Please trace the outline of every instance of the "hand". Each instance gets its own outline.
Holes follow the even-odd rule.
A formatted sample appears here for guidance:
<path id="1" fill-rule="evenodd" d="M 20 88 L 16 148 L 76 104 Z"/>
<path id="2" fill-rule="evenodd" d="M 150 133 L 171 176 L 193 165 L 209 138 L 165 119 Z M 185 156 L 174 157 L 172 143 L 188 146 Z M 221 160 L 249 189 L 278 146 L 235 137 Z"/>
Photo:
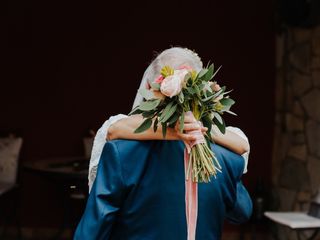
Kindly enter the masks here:
<path id="1" fill-rule="evenodd" d="M 184 125 L 183 132 L 180 132 L 180 122 L 178 121 L 175 127 L 175 131 L 178 138 L 179 139 L 188 143 L 196 140 L 196 137 L 188 133 L 191 131 L 198 130 L 200 130 L 204 135 L 208 130 L 208 128 L 202 126 L 201 123 L 201 122 L 196 121 L 193 115 L 189 113 L 185 113 L 184 120 Z"/>

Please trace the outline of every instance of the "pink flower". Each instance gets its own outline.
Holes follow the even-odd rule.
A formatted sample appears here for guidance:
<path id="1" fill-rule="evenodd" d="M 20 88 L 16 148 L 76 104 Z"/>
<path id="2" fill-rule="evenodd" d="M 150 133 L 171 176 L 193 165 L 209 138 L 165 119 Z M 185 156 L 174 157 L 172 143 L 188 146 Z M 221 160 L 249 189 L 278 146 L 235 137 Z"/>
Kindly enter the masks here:
<path id="1" fill-rule="evenodd" d="M 181 92 L 183 83 L 184 83 L 185 78 L 188 73 L 188 71 L 184 69 L 185 70 L 175 70 L 173 75 L 171 75 L 167 77 L 162 81 L 161 85 L 160 90 L 162 94 L 171 98 L 172 97 L 177 95 Z"/>
<path id="2" fill-rule="evenodd" d="M 157 83 L 161 84 L 164 79 L 165 78 L 161 75 L 158 76 L 160 77 L 156 78 L 155 83 Z"/>
<path id="3" fill-rule="evenodd" d="M 215 82 L 214 81 L 211 85 L 211 89 L 216 92 L 220 91 L 221 89 L 220 85 Z"/>

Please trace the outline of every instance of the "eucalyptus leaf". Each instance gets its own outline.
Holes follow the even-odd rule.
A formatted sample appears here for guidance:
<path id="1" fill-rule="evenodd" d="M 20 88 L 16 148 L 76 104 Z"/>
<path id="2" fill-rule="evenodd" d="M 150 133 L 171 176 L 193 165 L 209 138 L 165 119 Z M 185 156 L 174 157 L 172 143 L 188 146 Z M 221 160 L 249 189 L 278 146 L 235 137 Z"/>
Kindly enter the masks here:
<path id="1" fill-rule="evenodd" d="M 166 108 L 164 109 L 163 116 L 162 114 L 159 121 L 162 122 L 166 122 L 175 112 L 177 108 L 177 105 L 176 104 L 174 105 L 171 104 L 171 107 L 170 104 L 168 104 Z"/>
<path id="2" fill-rule="evenodd" d="M 235 102 L 233 99 L 229 98 L 224 98 L 220 100 L 220 103 L 225 106 L 232 106 Z"/>
<path id="3" fill-rule="evenodd" d="M 181 116 L 180 117 L 180 128 L 179 130 L 182 134 L 184 127 L 184 120 L 185 112 L 183 111 Z"/>
<path id="4" fill-rule="evenodd" d="M 162 127 L 162 130 L 163 138 L 166 138 L 167 126 L 167 124 L 165 123 L 161 123 Z"/>
<path id="5" fill-rule="evenodd" d="M 184 95 L 182 91 L 181 91 L 179 95 L 179 102 L 182 104 L 184 101 Z"/>
<path id="6" fill-rule="evenodd" d="M 224 121 L 223 120 L 219 113 L 215 112 L 214 113 L 214 119 L 217 119 L 221 125 L 222 124 L 223 124 Z"/>
<path id="7" fill-rule="evenodd" d="M 215 117 L 213 120 L 216 126 L 217 126 L 221 133 L 225 134 L 226 128 L 225 130 L 226 126 L 225 128 L 225 122 L 223 121 L 222 125 Z"/>
<path id="8" fill-rule="evenodd" d="M 198 78 L 202 78 L 203 76 L 207 74 L 208 70 L 209 69 L 201 69 L 199 73 L 198 74 Z"/>
<path id="9" fill-rule="evenodd" d="M 154 115 L 154 111 L 146 111 L 142 113 L 142 116 L 145 118 L 149 118 L 153 116 Z"/>
<path id="10" fill-rule="evenodd" d="M 206 74 L 204 75 L 202 79 L 205 81 L 208 81 L 212 79 L 213 77 L 213 73 L 214 69 L 212 63 L 207 70 Z"/>
<path id="11" fill-rule="evenodd" d="M 156 117 L 154 122 L 153 127 L 154 132 L 156 132 L 158 127 L 158 117 Z"/>
<path id="12" fill-rule="evenodd" d="M 196 93 L 195 89 L 191 87 L 187 87 L 187 91 L 192 95 Z"/>
<path id="13" fill-rule="evenodd" d="M 237 116 L 237 114 L 229 110 L 226 111 L 226 112 L 232 115 Z"/>
<path id="14" fill-rule="evenodd" d="M 194 89 L 195 91 L 198 96 L 200 96 L 201 95 L 199 87 L 196 85 L 195 84 Z"/>
<path id="15" fill-rule="evenodd" d="M 172 116 L 171 116 L 169 120 L 169 124 L 170 126 L 176 123 L 179 117 L 179 114 L 176 110 Z"/>
<path id="16" fill-rule="evenodd" d="M 139 106 L 135 107 L 128 115 L 130 115 L 139 114 L 143 112 L 143 110 L 142 112 L 139 108 Z"/>
<path id="17" fill-rule="evenodd" d="M 149 111 L 154 109 L 160 104 L 161 100 L 159 99 L 154 99 L 156 100 L 151 100 L 143 102 L 139 105 L 139 109 L 143 111 Z"/>
<path id="18" fill-rule="evenodd" d="M 201 120 L 204 126 L 208 128 L 208 133 L 212 132 L 211 131 L 213 122 L 209 115 L 208 114 L 204 116 L 203 116 Z"/>
<path id="19" fill-rule="evenodd" d="M 151 91 L 144 88 L 140 88 L 138 91 L 138 92 L 144 99 L 149 100 L 155 97 L 154 96 L 154 95 Z"/>
<path id="20" fill-rule="evenodd" d="M 151 127 L 152 123 L 152 119 L 150 118 L 146 119 L 134 132 L 135 133 L 140 133 L 145 131 Z"/>
<path id="21" fill-rule="evenodd" d="M 153 82 L 151 83 L 150 84 L 151 88 L 155 90 L 160 90 L 160 84 L 158 83 Z"/>
<path id="22" fill-rule="evenodd" d="M 211 79 L 215 77 L 215 76 L 219 71 L 221 69 L 222 65 L 214 72 L 214 73 Z"/>

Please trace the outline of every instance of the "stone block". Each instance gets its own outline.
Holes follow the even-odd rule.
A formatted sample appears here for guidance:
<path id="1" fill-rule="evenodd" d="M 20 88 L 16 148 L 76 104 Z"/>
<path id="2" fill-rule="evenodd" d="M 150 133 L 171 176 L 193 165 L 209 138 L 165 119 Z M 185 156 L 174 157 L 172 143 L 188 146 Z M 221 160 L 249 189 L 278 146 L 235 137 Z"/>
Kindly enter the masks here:
<path id="1" fill-rule="evenodd" d="M 303 44 L 295 45 L 294 47 L 289 54 L 289 60 L 292 66 L 293 65 L 297 70 L 298 68 L 299 72 L 309 73 L 310 72 L 311 52 L 311 44 L 307 43 L 309 44 Z"/>
<path id="2" fill-rule="evenodd" d="M 314 86 L 319 87 L 320 87 L 320 70 L 313 70 L 311 74 L 311 78 Z"/>
<path id="3" fill-rule="evenodd" d="M 307 166 L 310 176 L 311 189 L 312 195 L 316 194 L 317 192 L 320 188 L 320 161 L 318 158 L 312 157 L 308 157 L 308 166 Z"/>
<path id="4" fill-rule="evenodd" d="M 307 75 L 304 75 L 297 73 L 293 74 L 292 75 L 292 87 L 293 93 L 295 97 L 303 95 L 304 93 L 312 88 L 312 83 L 311 76 Z"/>
<path id="5" fill-rule="evenodd" d="M 288 156 L 292 157 L 296 159 L 298 159 L 302 161 L 307 161 L 307 146 L 305 145 L 295 145 L 297 146 L 292 146 L 290 147 L 288 152 Z"/>
<path id="6" fill-rule="evenodd" d="M 311 154 L 315 156 L 320 157 L 320 124 L 314 121 L 308 121 L 306 124 L 306 133 L 308 145 L 308 148 Z"/>
<path id="7" fill-rule="evenodd" d="M 281 187 L 288 189 L 298 191 L 302 191 L 300 190 L 306 191 L 310 190 L 310 180 L 306 165 L 301 161 L 292 157 L 287 157 L 283 162 L 281 168 L 279 182 Z"/>
<path id="8" fill-rule="evenodd" d="M 303 119 L 297 117 L 290 113 L 287 113 L 286 116 L 286 126 L 288 131 L 291 132 L 300 132 L 304 130 L 304 128 Z"/>
<path id="9" fill-rule="evenodd" d="M 304 111 L 301 105 L 300 101 L 296 100 L 295 100 L 293 104 L 293 106 L 292 113 L 297 116 L 300 117 L 304 117 L 305 115 Z"/>
<path id="10" fill-rule="evenodd" d="M 315 120 L 320 121 L 320 90 L 316 89 L 315 89 L 311 91 L 303 97 L 302 98 L 302 104 L 307 113 L 307 114 L 310 118 Z"/>

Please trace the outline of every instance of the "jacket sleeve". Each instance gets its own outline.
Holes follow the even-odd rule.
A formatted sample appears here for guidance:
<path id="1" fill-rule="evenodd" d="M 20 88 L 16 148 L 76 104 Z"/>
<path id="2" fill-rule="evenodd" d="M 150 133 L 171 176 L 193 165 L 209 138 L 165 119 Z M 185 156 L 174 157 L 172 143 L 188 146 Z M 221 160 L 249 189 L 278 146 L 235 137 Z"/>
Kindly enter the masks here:
<path id="1" fill-rule="evenodd" d="M 242 223 L 247 221 L 250 219 L 252 212 L 252 202 L 249 194 L 242 182 L 241 179 L 245 165 L 243 157 L 230 152 L 225 154 L 228 159 L 225 166 L 228 173 L 226 179 L 226 186 L 227 198 L 225 199 L 226 207 L 226 216 L 227 220 L 233 223 Z"/>
<path id="2" fill-rule="evenodd" d="M 235 200 L 233 208 L 227 211 L 227 220 L 233 223 L 239 224 L 247 221 L 250 219 L 252 212 L 252 202 L 250 197 L 249 194 L 246 189 L 243 185 L 241 181 L 238 181 L 236 185 L 236 193 Z"/>
<path id="3" fill-rule="evenodd" d="M 110 235 L 112 231 L 115 218 L 121 207 L 125 196 L 125 186 L 122 174 L 121 166 L 119 160 L 119 155 L 116 144 L 111 141 L 106 143 L 103 149 L 98 167 L 97 176 L 88 199 L 84 213 L 78 225 L 74 235 L 75 240 L 85 239 L 88 240 L 92 239 L 96 240 L 101 239 L 106 240 L 110 239 Z"/>

